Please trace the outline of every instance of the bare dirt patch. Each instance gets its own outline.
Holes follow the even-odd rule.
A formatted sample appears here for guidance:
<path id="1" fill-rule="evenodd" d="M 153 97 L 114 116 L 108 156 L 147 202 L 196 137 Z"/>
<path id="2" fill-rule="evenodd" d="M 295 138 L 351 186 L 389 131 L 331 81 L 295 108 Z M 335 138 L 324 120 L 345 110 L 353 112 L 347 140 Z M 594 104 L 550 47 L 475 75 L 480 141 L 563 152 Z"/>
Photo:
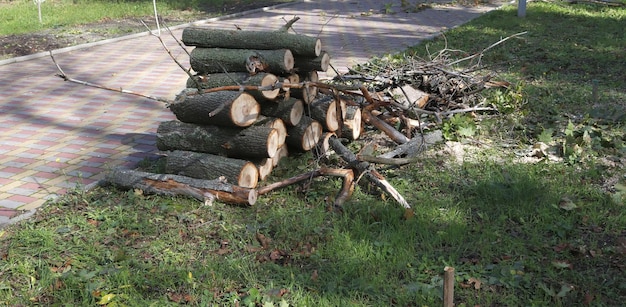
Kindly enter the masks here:
<path id="1" fill-rule="evenodd" d="M 152 27 L 155 17 L 147 16 L 142 18 L 108 19 L 93 23 L 74 26 L 57 27 L 32 33 L 14 35 L 0 36 L 0 60 L 63 48 L 142 32 L 147 30 L 141 21 Z M 218 7 L 202 7 L 202 13 L 188 11 L 172 16 L 162 16 L 165 26 L 171 26 L 223 15 L 227 15 L 278 4 L 286 1 L 254 1 L 250 4 L 245 1 L 233 1 Z"/>

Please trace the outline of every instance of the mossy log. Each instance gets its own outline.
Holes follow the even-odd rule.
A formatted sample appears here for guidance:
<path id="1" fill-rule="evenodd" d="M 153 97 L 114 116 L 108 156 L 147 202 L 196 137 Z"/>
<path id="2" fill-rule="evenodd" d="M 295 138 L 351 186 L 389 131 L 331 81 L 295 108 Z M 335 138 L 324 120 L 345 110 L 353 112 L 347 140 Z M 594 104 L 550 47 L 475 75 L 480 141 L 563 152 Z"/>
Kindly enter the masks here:
<path id="1" fill-rule="evenodd" d="M 239 85 L 244 86 L 251 86 L 270 87 L 275 85 L 278 81 L 278 77 L 269 73 L 260 73 L 255 75 L 251 75 L 246 72 L 234 72 L 230 73 L 219 73 L 196 75 L 187 79 L 186 87 L 189 88 L 204 89 L 217 88 L 225 86 Z M 272 100 L 279 96 L 280 88 L 275 88 L 268 90 L 261 91 L 255 90 L 246 90 L 245 92 L 253 96 L 257 101 L 266 100 Z"/>
<path id="2" fill-rule="evenodd" d="M 321 41 L 317 38 L 301 35 L 292 34 L 280 31 L 254 31 L 224 30 L 205 27 L 188 27 L 183 30 L 182 37 L 182 41 L 185 45 L 209 48 L 255 49 L 290 49 L 296 54 L 306 56 L 316 57 L 320 55 L 322 48 Z"/>
<path id="3" fill-rule="evenodd" d="M 221 202 L 229 204 L 241 204 L 254 205 L 258 196 L 258 192 L 254 189 L 246 188 L 231 184 L 218 179 L 214 180 L 206 180 L 193 178 L 179 175 L 150 173 L 126 169 L 114 169 L 106 174 L 104 181 L 108 184 L 127 190 L 132 189 L 138 189 L 147 194 L 153 194 L 169 196 L 176 196 L 181 195 L 191 197 L 203 201 L 216 199 Z"/>
<path id="4" fill-rule="evenodd" d="M 168 152 L 166 160 L 165 173 L 180 175 L 194 178 L 210 180 L 225 177 L 226 181 L 245 188 L 255 188 L 258 183 L 258 170 L 255 164 L 249 161 L 204 153 L 177 150 L 177 151 Z"/>
<path id="5" fill-rule="evenodd" d="M 287 98 L 289 99 L 276 100 L 278 101 L 261 102 L 261 114 L 265 116 L 278 118 L 282 120 L 286 126 L 294 126 L 298 124 L 302 117 L 304 113 L 304 105 L 302 101 L 298 99 L 294 98 Z"/>
<path id="6" fill-rule="evenodd" d="M 286 141 L 286 143 L 294 149 L 298 151 L 309 151 L 316 145 L 320 138 L 323 130 L 322 125 L 318 122 L 307 116 L 303 116 L 300 122 L 296 126 L 292 127 L 288 127 L 288 135 Z"/>
<path id="7" fill-rule="evenodd" d="M 182 150 L 200 152 L 239 158 L 271 158 L 276 154 L 276 150 L 280 147 L 278 132 L 273 128 L 253 126 L 245 129 L 241 129 L 217 126 L 205 126 L 174 121 L 161 122 L 157 130 L 157 148 L 163 151 Z"/>
<path id="8" fill-rule="evenodd" d="M 174 113 L 177 119 L 183 122 L 210 125 L 215 125 L 241 127 L 251 126 L 257 119 L 260 112 L 260 106 L 256 100 L 249 94 L 236 91 L 221 91 L 201 94 L 195 89 L 184 89 L 176 98 L 174 102 L 169 105 L 170 110 Z"/>
<path id="9" fill-rule="evenodd" d="M 263 50 L 239 49 L 205 48 L 198 47 L 193 49 L 190 55 L 190 64 L 193 70 L 199 74 L 205 74 L 229 72 L 247 72 L 253 74 L 264 72 L 276 74 L 288 74 L 292 72 L 294 65 L 294 60 L 293 55 L 289 49 Z"/>

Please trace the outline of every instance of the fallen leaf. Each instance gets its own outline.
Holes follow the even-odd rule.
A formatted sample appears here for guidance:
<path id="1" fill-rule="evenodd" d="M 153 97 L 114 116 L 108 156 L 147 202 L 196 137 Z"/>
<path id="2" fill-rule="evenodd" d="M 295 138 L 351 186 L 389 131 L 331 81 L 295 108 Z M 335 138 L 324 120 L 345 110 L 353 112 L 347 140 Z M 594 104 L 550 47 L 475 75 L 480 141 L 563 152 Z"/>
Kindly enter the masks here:
<path id="1" fill-rule="evenodd" d="M 317 281 L 318 277 L 318 271 L 316 270 L 315 269 L 311 275 L 311 280 L 313 281 Z"/>
<path id="2" fill-rule="evenodd" d="M 589 293 L 585 293 L 583 301 L 583 305 L 590 305 L 594 298 L 594 295 Z"/>
<path id="3" fill-rule="evenodd" d="M 480 290 L 482 284 L 481 280 L 473 277 L 472 277 L 468 279 L 468 283 L 471 284 L 473 284 L 475 290 Z"/>
<path id="4" fill-rule="evenodd" d="M 259 243 L 264 249 L 268 248 L 270 243 L 271 243 L 271 239 L 260 233 L 256 233 L 256 239 Z"/>
<path id="5" fill-rule="evenodd" d="M 573 267 L 573 266 L 569 261 L 565 260 L 555 260 L 551 262 L 554 267 L 562 269 L 567 268 L 572 269 Z"/>
<path id="6" fill-rule="evenodd" d="M 116 295 L 111 293 L 103 296 L 102 296 L 100 300 L 97 304 L 101 305 L 105 305 L 111 302 L 111 301 Z"/>
<path id="7" fill-rule="evenodd" d="M 569 248 L 571 246 L 567 243 L 562 243 L 553 247 L 553 250 L 556 252 L 561 252 Z"/>
<path id="8" fill-rule="evenodd" d="M 403 217 L 405 220 L 409 220 L 413 218 L 414 216 L 414 210 L 411 208 L 407 209 L 406 208 Z"/>
<path id="9" fill-rule="evenodd" d="M 566 211 L 570 211 L 577 208 L 577 207 L 572 200 L 567 197 L 562 197 L 560 201 L 559 202 L 559 208 L 560 208 Z"/>

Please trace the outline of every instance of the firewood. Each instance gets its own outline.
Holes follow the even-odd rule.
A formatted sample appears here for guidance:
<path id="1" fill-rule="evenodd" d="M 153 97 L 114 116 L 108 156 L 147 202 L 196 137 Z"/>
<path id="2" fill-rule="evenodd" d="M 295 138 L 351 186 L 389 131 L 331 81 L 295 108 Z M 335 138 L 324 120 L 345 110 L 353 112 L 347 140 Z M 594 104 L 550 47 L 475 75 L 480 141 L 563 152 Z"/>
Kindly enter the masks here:
<path id="1" fill-rule="evenodd" d="M 232 72 L 228 73 L 220 73 L 195 75 L 193 78 L 188 78 L 186 85 L 187 88 L 197 88 L 197 85 L 200 85 L 200 90 L 204 89 L 215 88 L 233 85 L 252 86 L 270 87 L 278 82 L 278 77 L 269 73 L 260 73 L 252 76 L 246 72 Z M 279 94 L 280 88 L 272 88 L 274 89 L 260 91 L 256 90 L 246 90 L 245 92 L 251 95 L 258 101 L 265 100 L 274 100 Z"/>
<path id="2" fill-rule="evenodd" d="M 274 167 L 273 160 L 275 158 L 264 158 L 260 160 L 253 161 L 258 170 L 259 176 L 259 181 L 264 181 L 269 175 L 272 171 Z"/>
<path id="3" fill-rule="evenodd" d="M 256 100 L 249 94 L 241 92 L 231 91 L 223 91 L 200 94 L 194 89 L 184 89 L 176 98 L 174 102 L 169 105 L 170 110 L 175 114 L 177 119 L 183 122 L 200 124 L 243 127 L 249 126 L 256 121 L 260 112 L 260 106 Z"/>
<path id="4" fill-rule="evenodd" d="M 286 145 L 279 147 L 276 153 L 272 159 L 272 161 L 273 167 L 279 166 L 278 165 L 280 161 L 280 160 L 288 156 L 288 146 Z"/>
<path id="5" fill-rule="evenodd" d="M 315 120 L 319 121 L 323 126 L 324 130 L 333 132 L 338 130 L 343 122 L 343 115 L 345 112 L 346 106 L 345 101 L 336 99 L 332 96 L 321 96 L 316 99 L 305 109 L 305 113 Z M 342 112 L 342 114 L 338 114 L 337 110 L 338 108 L 337 104 L 340 104 L 339 108 Z"/>
<path id="6" fill-rule="evenodd" d="M 317 96 L 318 92 L 318 88 L 311 84 L 319 82 L 319 77 L 317 71 L 310 71 L 305 73 L 301 73 L 301 78 L 305 83 L 303 87 L 299 88 L 292 88 L 290 92 L 291 96 L 302 100 L 304 103 L 308 104 L 312 102 Z"/>
<path id="7" fill-rule="evenodd" d="M 212 48 L 251 49 L 290 49 L 296 54 L 306 56 L 316 57 L 320 55 L 322 48 L 321 41 L 316 38 L 303 35 L 290 34 L 282 31 L 251 31 L 223 30 L 204 27 L 188 27 L 183 30 L 182 37 L 182 41 L 185 45 Z"/>
<path id="8" fill-rule="evenodd" d="M 361 133 L 362 125 L 362 121 L 361 108 L 357 106 L 347 106 L 346 109 L 345 118 L 343 124 L 341 136 L 350 140 L 355 140 L 359 138 Z"/>
<path id="9" fill-rule="evenodd" d="M 425 106 L 428 101 L 429 97 L 428 93 L 426 93 L 409 85 L 403 85 L 405 86 L 393 88 L 390 92 L 393 99 L 399 103 L 404 109 L 408 109 L 416 107 L 421 109 Z"/>
<path id="10" fill-rule="evenodd" d="M 323 134 L 323 135 L 320 139 L 316 145 L 312 150 L 312 152 L 313 156 L 317 159 L 328 159 L 332 153 L 332 151 L 329 144 L 329 139 L 334 136 L 336 137 L 336 134 L 332 132 L 327 132 Z"/>
<path id="11" fill-rule="evenodd" d="M 315 57 L 299 56 L 296 55 L 294 58 L 295 63 L 294 66 L 295 69 L 300 72 L 317 71 L 326 72 L 330 65 L 330 56 L 327 51 L 322 51 L 319 56 Z"/>
<path id="12" fill-rule="evenodd" d="M 280 118 L 284 123 L 286 125 L 290 126 L 294 126 L 298 124 L 302 117 L 304 113 L 304 105 L 302 101 L 298 99 L 294 98 L 289 98 L 287 99 L 283 99 L 276 101 L 265 102 L 261 102 L 261 107 L 260 111 L 262 115 L 270 117 Z"/>
<path id="13" fill-rule="evenodd" d="M 192 69 L 199 74 L 204 74 L 230 72 L 247 72 L 253 74 L 264 72 L 276 74 L 288 74 L 292 72 L 294 65 L 294 60 L 293 55 L 289 49 L 263 50 L 237 49 L 203 48 L 194 48 L 190 55 L 190 64 Z"/>
<path id="14" fill-rule="evenodd" d="M 407 137 L 393 127 L 377 117 L 373 115 L 368 110 L 363 110 L 361 114 L 364 121 L 369 124 L 376 127 L 383 132 L 388 136 L 395 142 L 401 144 L 407 143 L 410 140 Z"/>
<path id="15" fill-rule="evenodd" d="M 232 204 L 241 204 L 254 205 L 257 199 L 258 194 L 256 190 L 242 187 L 225 182 L 221 179 L 209 180 L 205 180 L 170 174 L 158 174 L 119 168 L 106 173 L 104 180 L 105 183 L 124 189 L 138 189 L 147 194 L 154 194 L 170 196 L 176 196 L 181 195 L 195 198 L 201 201 L 216 199 L 223 203 Z"/>
<path id="16" fill-rule="evenodd" d="M 203 153 L 176 150 L 167 153 L 165 172 L 171 174 L 186 176 L 194 178 L 212 180 L 223 176 L 227 181 L 239 186 L 249 188 L 255 188 L 258 182 L 258 169 L 252 162 L 244 160 Z"/>
<path id="17" fill-rule="evenodd" d="M 329 144 L 334 151 L 356 171 L 357 177 L 363 174 L 367 179 L 389 195 L 407 210 L 412 210 L 411 207 L 401 194 L 377 171 L 371 167 L 369 163 L 367 162 L 357 160 L 356 155 L 344 146 L 339 139 L 335 137 L 331 137 L 329 140 Z"/>
<path id="18" fill-rule="evenodd" d="M 286 126 L 282 120 L 278 118 L 272 117 L 260 117 L 252 126 L 258 126 L 272 128 L 276 130 L 278 137 L 276 143 L 276 147 L 281 147 L 285 142 L 287 134 L 287 130 Z"/>
<path id="19" fill-rule="evenodd" d="M 322 134 L 322 125 L 318 122 L 307 116 L 303 116 L 300 122 L 295 126 L 288 128 L 288 135 L 286 141 L 287 144 L 293 148 L 298 151 L 309 151 L 316 145 L 320 138 Z"/>
<path id="20" fill-rule="evenodd" d="M 254 126 L 244 129 L 215 126 L 204 126 L 179 122 L 180 121 L 169 121 L 160 123 L 157 132 L 157 148 L 162 151 L 183 150 L 207 153 L 231 157 L 248 158 L 259 158 L 274 157 L 279 146 L 278 141 L 279 141 L 278 132 L 272 128 Z"/>

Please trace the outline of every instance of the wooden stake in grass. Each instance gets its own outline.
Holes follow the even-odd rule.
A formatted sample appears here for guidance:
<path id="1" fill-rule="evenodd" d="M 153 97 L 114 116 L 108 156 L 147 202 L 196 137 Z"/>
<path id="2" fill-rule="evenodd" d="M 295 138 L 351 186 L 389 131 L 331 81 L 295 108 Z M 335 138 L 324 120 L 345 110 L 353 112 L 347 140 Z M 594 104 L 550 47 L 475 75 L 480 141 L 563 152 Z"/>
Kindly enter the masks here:
<path id="1" fill-rule="evenodd" d="M 444 276 L 443 295 L 444 307 L 454 307 L 454 285 L 455 279 L 454 275 L 455 268 L 447 266 L 444 269 Z"/>

